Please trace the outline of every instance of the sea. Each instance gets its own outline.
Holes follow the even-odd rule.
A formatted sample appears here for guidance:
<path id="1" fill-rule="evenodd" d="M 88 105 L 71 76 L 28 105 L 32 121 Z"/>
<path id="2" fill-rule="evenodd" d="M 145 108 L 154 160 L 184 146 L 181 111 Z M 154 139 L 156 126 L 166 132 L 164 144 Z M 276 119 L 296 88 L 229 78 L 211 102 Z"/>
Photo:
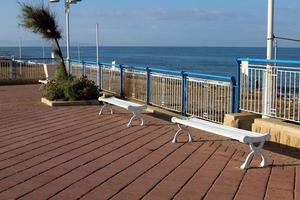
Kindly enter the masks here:
<path id="1" fill-rule="evenodd" d="M 108 63 L 114 61 L 119 64 L 122 64 L 134 66 L 144 66 L 160 68 L 170 70 L 175 70 L 195 72 L 218 75 L 222 75 L 229 76 L 236 75 L 238 66 L 236 60 L 238 58 L 266 58 L 266 49 L 258 47 L 100 47 L 99 54 L 100 62 Z M 71 47 L 71 58 L 80 60 L 95 61 L 96 59 L 96 47 L 88 46 L 82 47 Z M 51 57 L 51 47 L 21 47 L 21 58 L 42 58 L 44 57 L 49 58 Z M 292 60 L 300 60 L 300 48 L 279 48 L 277 51 L 277 59 Z M 0 47 L 0 56 L 12 56 L 19 59 L 20 53 L 20 47 Z M 63 47 L 64 56 L 67 48 Z"/>

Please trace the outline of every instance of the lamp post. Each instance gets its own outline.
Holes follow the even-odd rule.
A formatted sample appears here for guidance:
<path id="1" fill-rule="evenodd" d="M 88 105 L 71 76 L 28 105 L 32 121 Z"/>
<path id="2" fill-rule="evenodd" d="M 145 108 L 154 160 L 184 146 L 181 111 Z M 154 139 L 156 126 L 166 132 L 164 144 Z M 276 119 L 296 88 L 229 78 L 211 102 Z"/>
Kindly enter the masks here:
<path id="1" fill-rule="evenodd" d="M 266 118 L 270 113 L 270 109 L 272 101 L 271 97 L 272 87 L 272 79 L 271 75 L 272 71 L 271 66 L 267 63 L 266 70 L 264 77 L 264 89 L 263 108 L 263 117 Z M 267 28 L 267 53 L 266 58 L 269 60 L 273 58 L 273 49 L 274 35 L 273 31 L 274 21 L 274 0 L 268 0 L 268 9 Z"/>
<path id="2" fill-rule="evenodd" d="M 69 76 L 72 72 L 71 70 L 70 59 L 70 32 L 69 28 L 70 22 L 70 4 L 77 4 L 75 3 L 82 1 L 80 0 L 64 0 L 65 4 L 64 3 L 64 8 L 66 20 L 66 32 L 67 48 L 67 58 L 68 72 Z M 49 0 L 50 3 L 56 3 L 60 1 L 61 0 Z"/>
<path id="3" fill-rule="evenodd" d="M 268 11 L 267 28 L 267 59 L 271 59 L 273 58 L 272 53 L 273 55 L 272 49 L 273 51 L 274 34 L 273 32 L 274 20 L 274 0 L 268 0 Z"/>

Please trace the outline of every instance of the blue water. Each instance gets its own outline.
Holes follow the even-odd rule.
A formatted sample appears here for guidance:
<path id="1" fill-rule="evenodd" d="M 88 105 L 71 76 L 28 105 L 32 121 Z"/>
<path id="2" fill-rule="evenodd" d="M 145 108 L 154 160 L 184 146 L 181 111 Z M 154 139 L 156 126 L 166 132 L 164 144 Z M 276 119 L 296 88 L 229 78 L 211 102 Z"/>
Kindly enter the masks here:
<path id="1" fill-rule="evenodd" d="M 235 75 L 237 67 L 236 58 L 240 57 L 261 58 L 265 58 L 266 51 L 265 48 L 233 47 L 100 47 L 100 62 L 110 62 L 116 59 L 116 63 L 138 66 L 160 67 L 166 69 L 190 71 L 212 74 L 223 75 Z M 280 48 L 278 51 L 278 59 L 296 60 L 300 60 L 300 48 Z M 22 57 L 43 57 L 43 47 L 22 47 Z M 95 47 L 80 47 L 80 59 L 95 61 L 96 59 Z M 0 47 L 0 56 L 2 55 L 19 57 L 19 47 Z M 71 57 L 74 59 L 78 59 L 79 57 L 77 48 L 71 48 Z M 50 57 L 51 48 L 45 48 L 45 57 Z"/>

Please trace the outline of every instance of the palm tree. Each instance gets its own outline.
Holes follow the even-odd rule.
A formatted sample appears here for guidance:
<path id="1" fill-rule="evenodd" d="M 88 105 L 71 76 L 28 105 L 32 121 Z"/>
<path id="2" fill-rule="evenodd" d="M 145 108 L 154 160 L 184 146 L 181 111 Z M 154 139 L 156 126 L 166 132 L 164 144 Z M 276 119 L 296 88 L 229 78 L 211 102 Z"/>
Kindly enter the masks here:
<path id="1" fill-rule="evenodd" d="M 59 27 L 55 17 L 55 13 L 51 12 L 49 8 L 44 6 L 43 4 L 37 6 L 31 5 L 24 3 L 19 3 L 21 8 L 21 13 L 20 17 L 21 21 L 20 26 L 30 30 L 34 33 L 40 34 L 43 38 L 49 41 L 53 42 L 54 53 L 60 58 L 61 74 L 64 77 L 60 77 L 66 79 L 67 77 L 67 72 L 63 56 L 60 45 L 59 46 L 59 41 L 62 37 L 61 31 Z"/>

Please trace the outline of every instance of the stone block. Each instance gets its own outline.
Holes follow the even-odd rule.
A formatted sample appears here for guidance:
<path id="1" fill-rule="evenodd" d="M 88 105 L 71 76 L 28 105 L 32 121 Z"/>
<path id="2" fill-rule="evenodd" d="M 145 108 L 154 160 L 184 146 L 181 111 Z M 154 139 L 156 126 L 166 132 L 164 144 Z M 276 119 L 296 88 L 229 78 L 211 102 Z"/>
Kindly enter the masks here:
<path id="1" fill-rule="evenodd" d="M 295 124 L 288 122 L 282 120 L 269 118 L 264 118 L 266 119 L 256 119 L 254 120 L 254 124 L 252 126 L 252 131 L 262 133 L 269 133 L 271 136 L 271 141 L 285 145 L 286 145 L 291 147 L 300 148 L 300 125 Z"/>
<path id="2" fill-rule="evenodd" d="M 260 115 L 246 112 L 244 112 L 240 113 L 226 114 L 224 117 L 224 125 L 232 127 L 239 128 L 246 130 L 251 130 L 252 123 L 254 122 L 254 119 L 262 117 Z"/>

